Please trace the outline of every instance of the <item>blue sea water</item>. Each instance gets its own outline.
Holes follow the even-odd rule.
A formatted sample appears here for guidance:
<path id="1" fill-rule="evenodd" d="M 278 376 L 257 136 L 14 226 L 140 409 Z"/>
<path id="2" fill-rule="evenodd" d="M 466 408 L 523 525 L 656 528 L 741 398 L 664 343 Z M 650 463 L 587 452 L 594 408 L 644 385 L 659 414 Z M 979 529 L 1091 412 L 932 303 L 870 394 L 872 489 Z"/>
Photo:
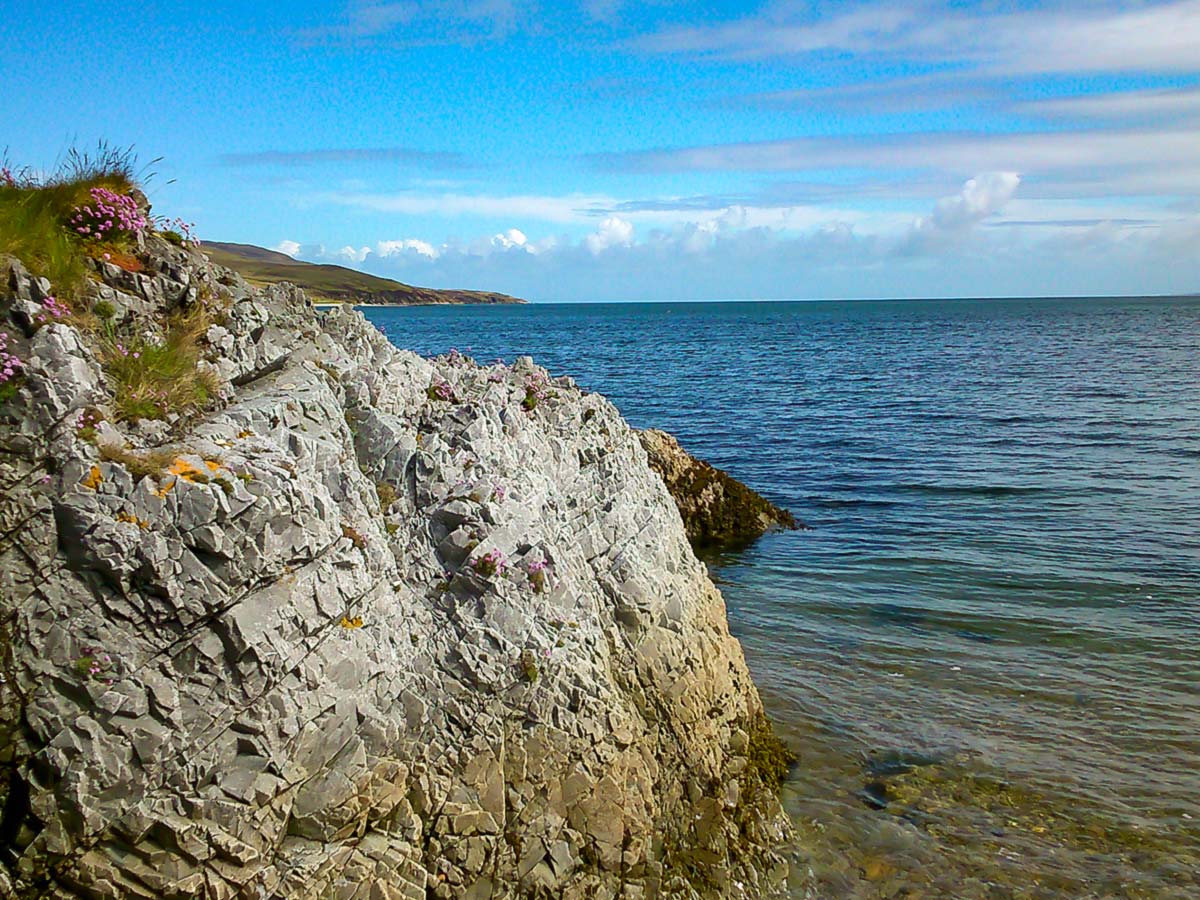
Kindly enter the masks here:
<path id="1" fill-rule="evenodd" d="M 671 430 L 686 447 L 794 512 L 810 530 L 768 535 L 746 550 L 709 560 L 727 602 L 729 618 L 780 732 L 801 756 L 783 798 L 798 827 L 796 895 L 827 897 L 1200 897 L 1200 298 L 1058 300 L 548 305 L 365 309 L 398 345 L 426 355 L 458 349 L 483 361 L 524 355 L 611 398 L 635 426 Z"/>

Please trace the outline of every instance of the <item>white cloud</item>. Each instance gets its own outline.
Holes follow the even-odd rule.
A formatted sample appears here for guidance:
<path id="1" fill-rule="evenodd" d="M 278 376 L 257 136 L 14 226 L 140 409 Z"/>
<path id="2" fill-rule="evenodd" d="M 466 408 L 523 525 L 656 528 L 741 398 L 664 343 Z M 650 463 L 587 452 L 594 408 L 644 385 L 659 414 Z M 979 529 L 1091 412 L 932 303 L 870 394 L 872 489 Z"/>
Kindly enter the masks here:
<path id="1" fill-rule="evenodd" d="M 589 251 L 593 254 L 599 254 L 612 247 L 627 246 L 633 242 L 634 228 L 633 223 L 618 217 L 610 217 L 603 220 L 598 230 L 585 238 L 584 242 Z"/>
<path id="2" fill-rule="evenodd" d="M 416 239 L 403 239 L 399 240 L 384 240 L 377 243 L 374 252 L 379 256 L 384 258 L 409 254 L 435 259 L 440 255 L 440 250 L 428 242 Z"/>
<path id="3" fill-rule="evenodd" d="M 271 249 L 289 256 L 296 259 L 301 250 L 301 245 L 297 242 L 289 240 L 283 240 Z"/>
<path id="4" fill-rule="evenodd" d="M 698 54 L 737 59 L 828 53 L 965 63 L 979 70 L 1000 73 L 1118 71 L 1191 71 L 1195 69 L 1197 37 L 1200 32 L 1200 0 L 1141 5 L 1134 10 L 1113 2 L 1074 6 L 1069 9 L 1033 9 L 1005 13 L 1002 6 L 973 13 L 959 9 L 939 10 L 928 5 L 861 4 L 831 16 L 814 18 L 809 4 L 773 4 L 760 14 L 711 26 L 673 28 L 633 41 L 633 46 L 653 52 Z"/>
<path id="5" fill-rule="evenodd" d="M 493 236 L 490 240 L 491 245 L 500 249 L 507 249 L 515 247 L 525 247 L 528 243 L 526 235 L 521 231 L 515 228 L 511 228 L 504 232 Z"/>
<path id="6" fill-rule="evenodd" d="M 460 193 L 427 194 L 419 193 L 373 194 L 350 192 L 336 192 L 317 195 L 315 201 L 378 212 L 414 215 L 434 215 L 446 217 L 469 216 L 507 219 L 520 218 L 559 223 L 577 223 L 589 221 L 598 211 L 611 207 L 616 201 L 607 196 L 578 194 L 565 196 L 464 194 Z"/>
<path id="7" fill-rule="evenodd" d="M 1185 118 L 1193 120 L 1200 115 L 1200 88 L 1162 90 L 1129 90 L 1025 102 L 1018 107 L 1021 111 L 1047 117 L 1074 119 L 1078 118 L 1112 120 L 1173 119 L 1177 122 Z"/>
<path id="8" fill-rule="evenodd" d="M 871 233 L 844 221 L 829 221 L 801 232 L 741 224 L 738 213 L 638 232 L 628 220 L 617 219 L 574 241 L 562 237 L 517 241 L 511 231 L 469 242 L 430 243 L 412 238 L 379 242 L 362 267 L 410 283 L 444 287 L 482 287 L 542 300 L 722 299 L 737 298 L 1020 295 L 1194 292 L 1200 285 L 1200 213 L 1176 213 L 1172 219 L 1129 221 L 1108 217 L 1107 207 L 1052 205 L 1039 211 L 1037 203 L 1016 200 L 1017 176 L 1001 172 L 976 175 L 956 194 L 935 203 L 931 215 L 905 228 Z M 977 227 L 1002 221 L 1009 209 L 1021 217 L 1042 215 L 1041 222 L 1008 220 L 1005 228 Z M 1076 217 L 1060 222 L 1048 217 L 1055 215 Z"/>
<path id="9" fill-rule="evenodd" d="M 521 11 L 514 0 L 402 0 L 398 2 L 381 2 L 377 0 L 351 0 L 341 21 L 327 26 L 301 31 L 298 36 L 306 42 L 331 39 L 361 41 L 386 35 L 405 44 L 446 44 L 503 39 L 515 30 L 521 17 Z"/>
<path id="10" fill-rule="evenodd" d="M 1013 196 L 1020 182 L 1020 176 L 1011 172 L 992 172 L 979 175 L 967 181 L 958 194 L 938 201 L 930 219 L 933 225 L 939 228 L 951 230 L 967 227 L 1002 209 Z"/>
<path id="11" fill-rule="evenodd" d="M 1196 147 L 1200 146 L 1200 128 L 1166 126 L 1158 128 L 1001 133 L 915 133 L 849 138 L 815 138 L 716 145 L 633 153 L 605 158 L 605 165 L 614 170 L 648 172 L 762 171 L 794 172 L 854 168 L 894 173 L 898 170 L 955 173 L 974 170 L 1019 171 L 1026 179 L 1072 181 L 1101 180 L 1111 196 L 1127 192 L 1123 181 L 1160 182 L 1159 192 L 1174 195 L 1200 192 Z M 1163 183 L 1165 173 L 1175 174 Z"/>
<path id="12" fill-rule="evenodd" d="M 355 248 L 351 246 L 347 245 L 334 252 L 332 256 L 347 263 L 360 263 L 364 261 L 367 256 L 371 251 L 370 247 Z"/>

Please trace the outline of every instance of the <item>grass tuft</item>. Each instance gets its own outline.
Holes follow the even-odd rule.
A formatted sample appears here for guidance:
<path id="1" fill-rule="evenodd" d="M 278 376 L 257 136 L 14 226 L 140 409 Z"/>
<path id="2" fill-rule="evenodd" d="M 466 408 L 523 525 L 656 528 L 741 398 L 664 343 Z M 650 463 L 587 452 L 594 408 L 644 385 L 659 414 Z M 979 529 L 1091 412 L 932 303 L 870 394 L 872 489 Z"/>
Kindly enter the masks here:
<path id="1" fill-rule="evenodd" d="M 220 383 L 214 372 L 198 367 L 203 354 L 202 339 L 211 322 L 208 312 L 201 305 L 186 314 L 177 314 L 168 319 L 165 338 L 157 343 L 138 337 L 121 337 L 111 332 L 104 340 L 102 360 L 114 392 L 114 402 L 119 420 L 164 419 L 172 413 L 185 414 L 204 408 L 220 391 Z"/>
<path id="2" fill-rule="evenodd" d="M 34 275 L 49 279 L 61 300 L 78 294 L 86 279 L 88 256 L 118 255 L 128 260 L 132 250 L 127 236 L 114 233 L 111 239 L 103 241 L 84 241 L 69 229 L 68 223 L 78 208 L 92 202 L 91 190 L 99 188 L 125 195 L 154 176 L 146 167 L 138 169 L 133 148 L 119 148 L 102 141 L 92 150 L 69 149 L 51 173 L 39 173 L 27 168 L 12 171 L 4 160 L 0 162 L 0 254 L 18 257 Z"/>
<path id="3" fill-rule="evenodd" d="M 166 474 L 168 469 L 178 456 L 177 452 L 169 449 L 155 449 L 144 451 L 132 451 L 111 443 L 99 444 L 99 452 L 102 459 L 123 465 L 135 478 L 151 477 L 157 480 Z"/>

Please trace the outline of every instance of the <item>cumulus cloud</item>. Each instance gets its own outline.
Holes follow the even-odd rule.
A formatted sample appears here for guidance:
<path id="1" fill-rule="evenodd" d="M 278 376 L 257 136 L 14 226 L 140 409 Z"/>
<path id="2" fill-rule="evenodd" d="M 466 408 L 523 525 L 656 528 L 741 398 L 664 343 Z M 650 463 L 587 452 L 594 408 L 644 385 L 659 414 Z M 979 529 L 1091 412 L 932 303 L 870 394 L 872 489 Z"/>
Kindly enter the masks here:
<path id="1" fill-rule="evenodd" d="M 297 258 L 301 250 L 301 245 L 297 242 L 289 240 L 282 240 L 275 246 L 270 249 L 284 254 L 293 258 Z"/>
<path id="2" fill-rule="evenodd" d="M 371 247 L 354 248 L 353 246 L 347 245 L 332 253 L 333 257 L 346 263 L 362 263 L 371 252 Z"/>
<path id="3" fill-rule="evenodd" d="M 440 250 L 424 240 L 411 239 L 385 240 L 376 243 L 375 254 L 383 258 L 398 257 L 411 254 L 435 260 L 440 254 Z"/>
<path id="4" fill-rule="evenodd" d="M 970 226 L 1003 208 L 1015 193 L 1020 182 L 1020 176 L 1012 172 L 990 172 L 981 174 L 967 181 L 958 194 L 940 199 L 935 206 L 930 220 L 934 226 L 942 229 L 953 230 Z"/>
<path id="5" fill-rule="evenodd" d="M 586 236 L 584 240 L 585 245 L 591 253 L 598 254 L 612 247 L 627 246 L 632 243 L 634 234 L 634 227 L 632 223 L 619 217 L 610 217 L 603 220 L 598 230 Z"/>
<path id="6" fill-rule="evenodd" d="M 503 250 L 516 247 L 525 248 L 528 244 L 528 240 L 525 234 L 521 231 L 515 228 L 511 228 L 504 232 L 493 236 L 490 240 L 490 245 Z"/>

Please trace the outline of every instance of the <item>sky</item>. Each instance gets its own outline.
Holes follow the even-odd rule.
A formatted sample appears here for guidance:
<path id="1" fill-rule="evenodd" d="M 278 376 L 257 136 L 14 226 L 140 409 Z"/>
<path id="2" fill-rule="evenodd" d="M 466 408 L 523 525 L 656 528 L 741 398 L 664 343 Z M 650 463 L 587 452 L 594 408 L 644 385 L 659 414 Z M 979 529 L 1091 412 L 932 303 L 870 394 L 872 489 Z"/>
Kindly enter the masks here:
<path id="1" fill-rule="evenodd" d="M 503 291 L 537 301 L 679 300 L 1163 294 L 1200 292 L 1200 2 L 769 2 L 438 0 L 429 2 L 127 3 L 9 3 L 0 35 L 0 143 L 10 163 L 50 169 L 70 145 L 131 144 L 152 173 L 147 189 L 157 213 L 193 221 L 199 238 L 257 244 L 313 262 L 334 262 L 418 285 Z"/>

